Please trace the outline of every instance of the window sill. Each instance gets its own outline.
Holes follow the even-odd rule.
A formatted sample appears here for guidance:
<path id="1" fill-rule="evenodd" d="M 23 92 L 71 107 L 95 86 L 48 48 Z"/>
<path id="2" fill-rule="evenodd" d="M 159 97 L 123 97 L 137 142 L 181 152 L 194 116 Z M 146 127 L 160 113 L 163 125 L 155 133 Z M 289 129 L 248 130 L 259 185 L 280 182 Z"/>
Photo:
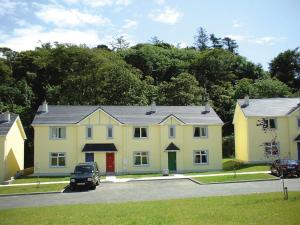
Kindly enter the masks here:
<path id="1" fill-rule="evenodd" d="M 151 165 L 148 164 L 144 164 L 146 165 L 133 165 L 133 167 L 149 167 Z"/>
<path id="2" fill-rule="evenodd" d="M 66 166 L 50 166 L 50 168 L 66 168 Z"/>

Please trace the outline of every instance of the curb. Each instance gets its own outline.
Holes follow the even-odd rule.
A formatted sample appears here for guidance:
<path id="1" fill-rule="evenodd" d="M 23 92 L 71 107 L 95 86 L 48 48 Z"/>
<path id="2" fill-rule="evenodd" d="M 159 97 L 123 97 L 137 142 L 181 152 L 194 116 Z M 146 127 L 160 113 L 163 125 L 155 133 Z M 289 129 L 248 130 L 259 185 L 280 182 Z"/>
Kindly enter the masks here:
<path id="1" fill-rule="evenodd" d="M 187 177 L 178 177 L 174 178 L 162 178 L 158 179 L 154 178 L 144 179 L 135 179 L 129 180 L 126 182 L 133 182 L 148 181 L 153 181 L 168 180 L 175 180 L 186 179 L 190 179 Z"/>
<path id="2" fill-rule="evenodd" d="M 188 178 L 192 181 L 200 185 L 204 185 L 217 184 L 223 184 L 238 183 L 254 182 L 258 182 L 269 181 L 280 180 L 280 178 L 276 178 L 264 179 L 246 180 L 232 181 L 217 182 L 203 183 L 202 183 L 198 181 L 191 178 Z"/>
<path id="3" fill-rule="evenodd" d="M 23 193 L 7 194 L 0 194 L 0 198 L 2 197 L 17 196 L 33 195 L 49 194 L 57 194 L 62 192 L 60 191 L 53 191 L 51 192 L 37 192 Z"/>

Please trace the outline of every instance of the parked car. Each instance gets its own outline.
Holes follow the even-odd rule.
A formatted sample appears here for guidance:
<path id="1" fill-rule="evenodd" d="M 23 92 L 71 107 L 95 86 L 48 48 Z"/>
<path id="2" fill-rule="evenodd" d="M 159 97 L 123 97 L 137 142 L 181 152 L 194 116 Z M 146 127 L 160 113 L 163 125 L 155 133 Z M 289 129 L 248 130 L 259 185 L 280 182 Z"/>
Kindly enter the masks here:
<path id="1" fill-rule="evenodd" d="M 98 186 L 100 182 L 100 174 L 97 163 L 95 162 L 89 162 L 85 163 L 81 163 L 75 166 L 74 173 L 71 173 L 70 182 L 70 189 L 73 190 L 77 188 L 78 187 L 87 187 L 87 188 L 95 190 L 96 186 Z"/>
<path id="2" fill-rule="evenodd" d="M 287 159 L 282 160 L 278 159 L 279 160 L 276 160 L 272 163 L 270 168 L 271 172 L 271 174 L 275 175 L 279 177 L 281 176 L 285 177 L 290 176 L 300 176 L 300 165 L 298 161 L 294 160 L 285 160 Z"/>

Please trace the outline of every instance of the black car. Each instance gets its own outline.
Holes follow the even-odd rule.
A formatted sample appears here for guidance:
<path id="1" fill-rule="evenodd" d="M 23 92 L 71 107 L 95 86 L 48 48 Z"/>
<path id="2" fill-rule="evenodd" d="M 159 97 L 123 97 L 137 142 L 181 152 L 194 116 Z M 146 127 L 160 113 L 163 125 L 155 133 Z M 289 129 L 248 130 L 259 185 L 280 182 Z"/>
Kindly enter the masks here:
<path id="1" fill-rule="evenodd" d="M 70 182 L 70 189 L 73 190 L 78 187 L 86 187 L 94 190 L 96 187 L 100 182 L 100 173 L 96 162 L 90 162 L 86 163 L 82 163 L 78 164 L 75 168 L 74 173 L 71 173 Z"/>
<path id="2" fill-rule="evenodd" d="M 276 160 L 272 163 L 270 168 L 272 176 L 273 175 L 275 175 L 279 177 L 281 176 L 285 177 L 290 176 L 300 176 L 300 166 L 298 161 L 294 160 L 279 159 L 277 160 Z"/>

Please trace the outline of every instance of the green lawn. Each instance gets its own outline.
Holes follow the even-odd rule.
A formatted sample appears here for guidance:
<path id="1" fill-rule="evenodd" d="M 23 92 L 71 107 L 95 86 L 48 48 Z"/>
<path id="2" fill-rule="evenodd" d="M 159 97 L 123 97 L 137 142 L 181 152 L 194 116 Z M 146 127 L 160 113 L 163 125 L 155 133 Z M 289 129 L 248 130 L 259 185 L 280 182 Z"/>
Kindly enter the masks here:
<path id="1" fill-rule="evenodd" d="M 236 176 L 232 175 L 219 176 L 207 177 L 197 177 L 193 178 L 193 179 L 202 183 L 223 182 L 228 182 L 246 180 L 264 179 L 268 179 L 275 178 L 274 176 L 267 174 L 242 174 L 238 175 L 238 173 Z"/>
<path id="2" fill-rule="evenodd" d="M 41 182 L 46 182 L 63 181 L 69 181 L 70 177 L 69 176 L 57 177 L 40 177 L 40 178 L 28 176 L 29 177 L 25 177 L 19 178 L 14 180 L 12 184 L 30 183 L 34 183 L 38 182 L 38 180 Z"/>
<path id="3" fill-rule="evenodd" d="M 40 192 L 57 191 L 61 191 L 62 189 L 68 185 L 69 184 L 49 184 L 45 185 L 39 185 L 19 186 L 8 186 L 0 187 L 0 194 L 12 194 L 21 193 Z"/>
<path id="4" fill-rule="evenodd" d="M 212 197 L 185 199 L 159 201 L 127 203 L 101 204 L 84 205 L 86 204 L 30 208 L 0 210 L 0 225 L 11 225 L 15 224 L 22 225 L 38 225 L 59 224 L 94 225 L 99 224 L 112 225 L 116 224 L 127 225 L 227 225 L 252 225 L 256 224 L 263 225 L 298 225 L 300 220 L 300 192 L 289 192 L 289 200 L 283 200 L 282 193 L 257 194 L 238 196 Z"/>

